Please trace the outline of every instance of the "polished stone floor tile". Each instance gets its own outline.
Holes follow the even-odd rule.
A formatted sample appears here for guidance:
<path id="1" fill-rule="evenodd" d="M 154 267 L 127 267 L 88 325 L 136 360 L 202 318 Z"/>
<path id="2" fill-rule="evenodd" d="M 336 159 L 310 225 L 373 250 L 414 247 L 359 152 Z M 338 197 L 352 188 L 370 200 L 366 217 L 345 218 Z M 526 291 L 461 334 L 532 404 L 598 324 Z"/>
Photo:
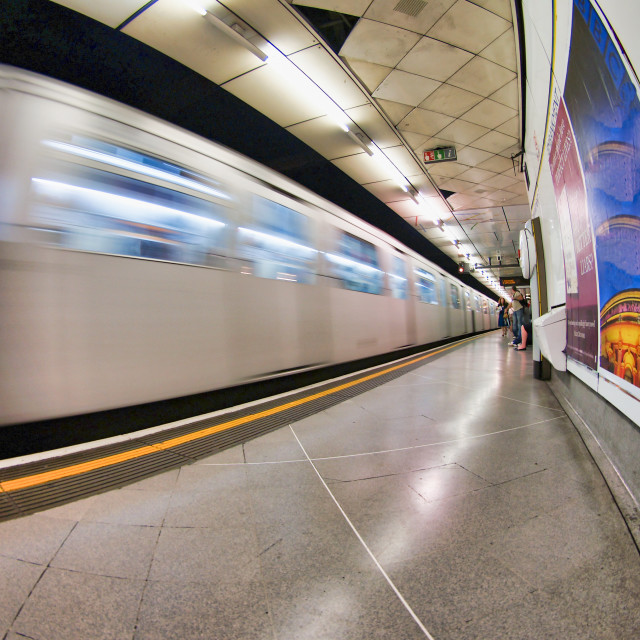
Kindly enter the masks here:
<path id="1" fill-rule="evenodd" d="M 171 493 L 166 491 L 142 491 L 125 488 L 104 493 L 96 496 L 86 512 L 82 519 L 87 521 L 129 525 L 150 526 L 160 526 L 167 510 Z"/>
<path id="2" fill-rule="evenodd" d="M 199 459 L 193 463 L 194 465 L 203 464 L 207 464 L 213 462 L 217 464 L 240 464 L 245 462 L 244 449 L 243 450 L 244 445 L 237 445 L 203 458 Z"/>
<path id="3" fill-rule="evenodd" d="M 436 637 L 444 633 L 447 628 L 461 624 L 467 620 L 486 615 L 496 607 L 522 598 L 534 588 L 498 560 L 485 554 L 473 544 L 454 544 L 447 548 L 420 558 L 396 562 L 386 567 L 389 575 L 400 591 L 405 593 L 410 605 Z"/>
<path id="4" fill-rule="evenodd" d="M 151 581 L 184 582 L 193 582 L 246 583 L 257 579 L 259 574 L 258 552 L 254 532 L 242 528 L 219 530 L 200 528 L 163 528 L 161 532 L 153 559 L 149 576 Z"/>
<path id="5" fill-rule="evenodd" d="M 51 518 L 40 514 L 36 514 L 28 517 L 14 519 L 0 524 L 0 556 L 22 560 L 46 566 L 54 556 L 75 525 L 73 521 Z"/>
<path id="6" fill-rule="evenodd" d="M 242 486 L 235 488 L 229 488 L 225 491 L 194 491 L 184 490 L 174 492 L 163 523 L 163 527 L 201 527 L 221 530 L 252 526 L 251 507 L 249 490 Z"/>
<path id="7" fill-rule="evenodd" d="M 380 573 L 365 569 L 361 571 L 343 571 L 311 580 L 288 580 L 269 585 L 267 592 L 276 631 L 276 637 L 283 640 L 294 638 L 298 640 L 363 640 L 380 639 L 424 640 L 425 636 L 423 632 Z"/>
<path id="8" fill-rule="evenodd" d="M 215 581 L 204 583 L 187 582 L 177 583 L 158 582 L 152 581 L 146 587 L 142 601 L 134 640 L 184 639 L 195 640 L 261 640 L 274 638 L 271 616 L 264 588 L 259 581 L 235 583 L 219 583 Z"/>
<path id="9" fill-rule="evenodd" d="M 127 485 L 127 489 L 131 490 L 163 492 L 171 492 L 175 487 L 180 471 L 179 469 L 171 469 L 171 470 L 152 476 L 131 484 Z"/>
<path id="10" fill-rule="evenodd" d="M 52 567 L 106 576 L 146 580 L 151 561 L 160 531 L 160 528 L 125 525 L 117 525 L 94 522 L 79 522 L 51 562 Z"/>
<path id="11" fill-rule="evenodd" d="M 245 458 L 247 463 L 274 462 L 294 460 L 304 460 L 305 457 L 291 429 L 285 427 L 272 432 L 245 443 L 244 448 Z"/>
<path id="12" fill-rule="evenodd" d="M 45 573 L 30 596 L 14 623 L 12 630 L 28 638 L 52 640 L 94 640 L 111 638 L 115 640 L 132 636 L 139 604 L 144 586 L 143 580 L 128 580 L 49 568 Z"/>
<path id="13" fill-rule="evenodd" d="M 9 629 L 20 609 L 44 571 L 44 566 L 0 556 L 0 636 L 4 637 L 5 632 Z"/>
<path id="14" fill-rule="evenodd" d="M 217 464 L 212 462 L 205 464 L 191 464 L 182 466 L 174 488 L 174 492 L 210 492 L 220 494 L 238 487 L 245 487 L 247 483 L 247 477 L 246 464 Z"/>
<path id="15" fill-rule="evenodd" d="M 377 475 L 347 482 L 330 482 L 329 486 L 343 508 L 349 513 L 396 513 L 401 517 L 403 513 L 411 513 L 420 510 L 426 503 L 461 494 L 469 493 L 488 486 L 486 481 L 455 464 L 449 464 L 388 475 Z"/>
<path id="16" fill-rule="evenodd" d="M 640 556 L 592 458 L 545 383 L 532 379 L 531 352 L 517 354 L 498 336 L 490 334 L 425 360 L 421 367 L 375 389 L 254 440 L 128 486 L 27 517 L 0 523 L 0 632 L 6 640 L 88 640 L 102 638 L 142 640 L 197 638 L 217 640 L 412 640 L 431 636 L 435 640 L 637 640 L 640 636 Z"/>

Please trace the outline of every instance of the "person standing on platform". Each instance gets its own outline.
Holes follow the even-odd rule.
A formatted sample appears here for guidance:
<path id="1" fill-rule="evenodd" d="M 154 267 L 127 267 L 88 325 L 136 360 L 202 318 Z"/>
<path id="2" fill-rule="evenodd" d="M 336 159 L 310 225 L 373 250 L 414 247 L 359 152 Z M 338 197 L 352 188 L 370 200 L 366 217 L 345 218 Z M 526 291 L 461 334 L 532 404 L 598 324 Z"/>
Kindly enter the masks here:
<path id="1" fill-rule="evenodd" d="M 497 311 L 498 315 L 498 327 L 502 329 L 502 337 L 505 337 L 507 335 L 508 315 L 507 317 L 508 304 L 504 298 L 500 297 L 498 303 Z"/>
<path id="2" fill-rule="evenodd" d="M 522 326 L 524 319 L 524 314 L 522 302 L 524 297 L 514 283 L 511 293 L 512 300 L 511 304 L 513 309 L 513 324 L 512 329 L 514 337 L 512 343 L 514 345 L 518 344 L 520 340 L 520 327 Z"/>

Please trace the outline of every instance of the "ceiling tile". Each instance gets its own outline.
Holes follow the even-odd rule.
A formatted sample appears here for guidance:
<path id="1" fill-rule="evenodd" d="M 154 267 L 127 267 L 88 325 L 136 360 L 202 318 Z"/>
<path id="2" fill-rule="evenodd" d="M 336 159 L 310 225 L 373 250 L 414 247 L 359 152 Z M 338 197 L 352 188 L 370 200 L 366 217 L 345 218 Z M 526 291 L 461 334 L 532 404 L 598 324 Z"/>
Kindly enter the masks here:
<path id="1" fill-rule="evenodd" d="M 477 165 L 480 168 L 485 169 L 499 173 L 512 169 L 512 163 L 510 159 L 505 158 L 501 156 L 494 155 Z"/>
<path id="2" fill-rule="evenodd" d="M 492 129 L 497 127 L 518 114 L 514 109 L 488 99 L 485 99 L 460 117 L 461 119 Z"/>
<path id="3" fill-rule="evenodd" d="M 499 203 L 512 200 L 514 195 L 512 192 L 508 191 L 499 190 L 486 195 L 486 198 L 495 202 Z"/>
<path id="4" fill-rule="evenodd" d="M 505 207 L 504 210 L 506 216 L 509 223 L 514 222 L 518 222 L 527 221 L 531 216 L 531 212 L 527 202 L 525 206 L 513 206 Z"/>
<path id="5" fill-rule="evenodd" d="M 466 180 L 478 184 L 484 183 L 488 180 L 497 177 L 495 173 L 485 170 L 477 168 L 471 168 L 466 171 L 458 176 L 459 179 Z"/>
<path id="6" fill-rule="evenodd" d="M 506 149 L 517 143 L 517 140 L 505 134 L 496 131 L 492 131 L 477 139 L 473 143 L 473 147 L 494 153 L 501 153 Z"/>
<path id="7" fill-rule="evenodd" d="M 349 138 L 341 129 L 337 127 L 332 119 L 328 117 L 320 117 L 287 127 L 287 130 L 323 156 L 330 160 L 345 156 L 365 153 L 363 149 Z"/>
<path id="8" fill-rule="evenodd" d="M 354 16 L 362 16 L 370 4 L 370 0 L 293 0 L 291 4 L 311 7 L 338 12 Z"/>
<path id="9" fill-rule="evenodd" d="M 380 99 L 376 101 L 389 118 L 392 123 L 396 125 L 412 110 L 411 106 L 391 101 Z"/>
<path id="10" fill-rule="evenodd" d="M 441 202 L 441 197 L 439 191 L 433 185 L 430 179 L 424 174 L 420 176 L 412 176 L 411 181 L 413 186 L 417 188 L 419 192 L 423 197 L 434 198 Z"/>
<path id="11" fill-rule="evenodd" d="M 449 210 L 439 197 L 437 198 L 425 198 L 425 202 L 418 206 L 410 199 L 399 201 L 388 202 L 387 205 L 399 215 L 406 219 L 414 226 L 419 225 L 426 229 L 432 226 L 435 219 L 449 216 Z M 443 235 L 438 228 L 438 234 Z"/>
<path id="12" fill-rule="evenodd" d="M 501 208 L 481 208 L 481 209 L 462 212 L 457 212 L 455 215 L 456 219 L 462 224 L 473 222 L 505 222 L 506 220 Z"/>
<path id="13" fill-rule="evenodd" d="M 414 106 L 418 105 L 441 84 L 437 81 L 417 75 L 398 70 L 393 70 L 378 87 L 372 94 L 374 98 L 379 98 Z"/>
<path id="14" fill-rule="evenodd" d="M 411 177 L 417 175 L 424 175 L 422 168 L 415 158 L 403 144 L 398 146 L 385 148 L 384 153 L 401 172 L 406 177 Z"/>
<path id="15" fill-rule="evenodd" d="M 460 193 L 456 193 L 448 199 L 449 204 L 453 207 L 454 210 L 467 208 L 473 205 L 476 199 L 476 198 L 467 194 Z"/>
<path id="16" fill-rule="evenodd" d="M 469 168 L 468 166 L 455 162 L 440 162 L 432 165 L 428 165 L 427 169 L 429 174 L 433 176 L 438 176 L 447 178 L 451 178 L 461 174 Z"/>
<path id="17" fill-rule="evenodd" d="M 430 137 L 423 134 L 412 133 L 408 131 L 401 131 L 402 136 L 410 147 L 420 155 L 424 149 L 429 147 L 424 146 L 426 142 Z"/>
<path id="18" fill-rule="evenodd" d="M 359 79 L 369 92 L 373 92 L 392 70 L 393 68 L 345 57 L 344 61 L 347 65 Z"/>
<path id="19" fill-rule="evenodd" d="M 398 128 L 401 131 L 409 131 L 415 133 L 421 133 L 427 135 L 433 135 L 439 131 L 448 124 L 452 122 L 453 118 L 445 115 L 418 108 L 413 110 L 399 123 Z"/>
<path id="20" fill-rule="evenodd" d="M 526 184 L 522 181 L 518 181 L 516 182 L 512 182 L 512 184 L 499 187 L 503 189 L 514 193 L 520 195 L 526 195 L 527 191 Z M 507 178 L 507 175 L 502 177 Z"/>
<path id="21" fill-rule="evenodd" d="M 266 66 L 258 58 L 207 22 L 203 17 L 185 5 L 167 0 L 159 0 L 122 29 L 122 32 L 138 40 L 171 57 L 205 77 L 220 85 L 255 68 Z M 261 111 L 257 102 L 250 104 Z M 171 25 L 171 30 L 166 29 L 167 24 Z M 297 98 L 296 103 L 301 103 Z"/>
<path id="22" fill-rule="evenodd" d="M 111 27 L 115 28 L 121 24 L 147 3 L 146 0 L 112 0 L 108 3 L 100 2 L 93 0 L 52 0 L 56 3 L 88 16 Z"/>
<path id="23" fill-rule="evenodd" d="M 360 184 L 366 184 L 384 181 L 388 179 L 388 170 L 374 158 L 365 153 L 336 159 L 331 162 L 337 167 L 351 177 Z"/>
<path id="24" fill-rule="evenodd" d="M 386 203 L 395 203 L 408 201 L 415 208 L 415 204 L 407 194 L 400 187 L 394 180 L 386 180 L 379 182 L 364 184 L 364 188 L 377 197 L 377 198 Z"/>
<path id="25" fill-rule="evenodd" d="M 259 111 L 281 126 L 285 127 L 327 114 L 323 106 L 312 101 L 292 83 L 288 81 L 275 69 L 269 65 L 264 65 L 250 73 L 246 73 L 224 84 L 224 89 Z M 364 109 L 368 107 L 356 107 L 356 109 Z"/>
<path id="26" fill-rule="evenodd" d="M 495 14 L 465 0 L 460 0 L 450 9 L 443 16 L 428 32 L 428 36 L 475 53 L 478 53 L 505 31 L 511 27 L 510 23 Z"/>
<path id="27" fill-rule="evenodd" d="M 398 63 L 398 69 L 435 79 L 441 81 L 445 81 L 472 58 L 473 54 L 448 44 L 424 36 L 409 53 Z"/>
<path id="28" fill-rule="evenodd" d="M 395 146 L 399 143 L 399 138 L 394 128 L 384 119 L 373 105 L 370 104 L 346 110 L 347 115 L 354 121 L 363 132 L 381 148 L 385 148 L 391 146 Z"/>
<path id="29" fill-rule="evenodd" d="M 518 180 L 512 177 L 504 175 L 495 175 L 495 176 L 485 181 L 485 185 L 498 189 L 508 189 L 513 186 L 519 183 Z"/>
<path id="30" fill-rule="evenodd" d="M 455 146 L 452 140 L 449 140 L 435 136 L 433 137 L 429 137 L 424 144 L 423 150 L 431 150 L 444 147 Z M 444 164 L 450 163 L 450 161 L 446 161 Z M 428 165 L 431 166 L 435 166 L 435 162 L 434 165 Z"/>
<path id="31" fill-rule="evenodd" d="M 341 108 L 345 109 L 364 104 L 368 104 L 369 99 L 341 66 L 337 65 L 333 57 L 320 44 L 305 49 L 288 57 L 291 61 L 318 85 Z"/>
<path id="32" fill-rule="evenodd" d="M 439 226 L 433 225 L 428 226 L 423 224 L 424 230 L 422 231 L 423 235 L 435 244 L 436 240 L 442 242 L 445 238 Z"/>
<path id="33" fill-rule="evenodd" d="M 489 97 L 493 100 L 517 110 L 519 107 L 519 87 L 517 78 L 515 78 L 491 95 Z"/>
<path id="34" fill-rule="evenodd" d="M 519 139 L 520 135 L 520 120 L 519 116 L 515 116 L 506 122 L 497 127 L 496 126 L 496 130 L 502 133 L 504 133 L 513 137 Z"/>
<path id="35" fill-rule="evenodd" d="M 480 56 L 507 68 L 515 72 L 517 71 L 517 66 L 515 42 L 513 29 L 510 29 L 500 36 L 493 42 L 480 52 Z"/>
<path id="36" fill-rule="evenodd" d="M 509 158 L 521 152 L 521 144 L 517 141 L 512 145 L 500 152 L 499 151 L 499 155 Z M 498 133 L 497 131 L 493 133 Z M 502 135 L 504 134 L 499 134 Z"/>
<path id="37" fill-rule="evenodd" d="M 475 166 L 486 161 L 494 155 L 489 152 L 471 147 L 465 147 L 457 151 L 458 162 L 471 166 Z"/>
<path id="38" fill-rule="evenodd" d="M 485 186 L 481 184 L 473 184 L 473 186 L 462 191 L 462 193 L 472 196 L 475 198 L 488 198 L 490 194 L 494 193 L 496 190 Z"/>
<path id="39" fill-rule="evenodd" d="M 523 196 L 517 196 L 514 198 L 510 200 L 505 201 L 504 205 L 508 204 L 509 206 L 514 205 L 529 205 L 529 201 L 527 196 Z M 531 216 L 531 214 L 529 214 L 529 219 Z"/>
<path id="40" fill-rule="evenodd" d="M 299 20 L 296 13 L 292 12 L 281 3 L 274 3 L 270 2 L 267 10 L 262 2 L 257 2 L 253 0 L 225 0 L 225 6 L 250 25 L 260 25 L 260 34 L 269 41 L 275 44 L 282 53 L 288 55 L 318 43 L 318 38 L 307 27 L 304 21 Z M 206 7 L 213 12 L 217 11 L 217 5 L 221 6 L 224 4 L 207 0 Z M 193 4 L 198 4 L 192 0 L 188 0 Z M 168 0 L 175 3 L 175 0 Z"/>
<path id="41" fill-rule="evenodd" d="M 474 124 L 460 120 L 456 120 L 443 129 L 437 132 L 439 137 L 452 140 L 454 142 L 464 145 L 466 145 L 481 137 L 488 132 L 487 128 Z"/>
<path id="42" fill-rule="evenodd" d="M 440 184 L 439 186 L 443 189 L 457 193 L 458 192 L 465 192 L 478 186 L 473 183 L 468 181 L 460 180 L 457 178 L 451 178 Z"/>
<path id="43" fill-rule="evenodd" d="M 482 96 L 478 95 L 448 84 L 442 84 L 439 88 L 434 91 L 424 102 L 419 105 L 421 108 L 446 114 L 455 118 L 460 116 L 482 100 Z"/>
<path id="44" fill-rule="evenodd" d="M 488 97 L 502 87 L 515 78 L 515 73 L 488 60 L 476 56 L 448 80 L 448 83 L 463 89 Z M 502 100 L 495 100 L 499 102 L 506 103 Z"/>
<path id="45" fill-rule="evenodd" d="M 340 57 L 353 58 L 395 68 L 397 64 L 420 39 L 419 35 L 406 30 L 374 21 L 361 18 L 351 32 L 340 50 Z"/>
<path id="46" fill-rule="evenodd" d="M 399 5 L 398 0 L 372 0 L 370 8 L 365 12 L 365 17 L 374 20 L 390 24 L 419 33 L 424 33 L 434 25 L 437 21 L 457 0 L 430 0 L 424 4 L 424 7 L 418 11 L 417 15 L 411 15 L 396 8 Z"/>
<path id="47" fill-rule="evenodd" d="M 510 0 L 468 0 L 471 2 L 493 12 L 506 20 L 512 22 L 513 19 Z"/>

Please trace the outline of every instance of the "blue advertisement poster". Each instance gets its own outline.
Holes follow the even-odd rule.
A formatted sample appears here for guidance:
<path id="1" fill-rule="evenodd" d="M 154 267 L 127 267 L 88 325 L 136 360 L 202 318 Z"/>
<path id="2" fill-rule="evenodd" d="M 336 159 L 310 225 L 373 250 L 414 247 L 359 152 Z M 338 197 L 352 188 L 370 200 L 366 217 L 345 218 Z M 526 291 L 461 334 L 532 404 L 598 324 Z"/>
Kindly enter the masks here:
<path id="1" fill-rule="evenodd" d="M 574 0 L 570 51 L 564 95 L 564 100 L 574 133 L 584 177 L 588 211 L 595 247 L 599 309 L 599 336 L 598 369 L 600 373 L 634 395 L 640 398 L 640 102 L 638 98 L 637 79 L 618 47 L 616 38 L 608 29 L 602 16 L 589 0 Z"/>

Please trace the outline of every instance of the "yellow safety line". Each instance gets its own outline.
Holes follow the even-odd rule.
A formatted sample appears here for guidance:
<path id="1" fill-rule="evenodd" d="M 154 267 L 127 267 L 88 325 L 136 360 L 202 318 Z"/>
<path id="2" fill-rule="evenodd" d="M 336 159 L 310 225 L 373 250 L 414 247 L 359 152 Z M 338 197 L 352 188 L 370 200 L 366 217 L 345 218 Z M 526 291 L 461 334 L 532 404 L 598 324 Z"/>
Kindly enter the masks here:
<path id="1" fill-rule="evenodd" d="M 406 362 L 311 395 L 257 413 L 242 417 L 190 433 L 163 441 L 154 445 L 148 445 L 124 452 L 69 466 L 54 470 L 0 482 L 0 491 L 11 492 L 82 474 L 169 449 L 255 420 L 273 415 L 349 388 L 418 362 L 480 337 L 476 336 L 456 343 Z"/>

